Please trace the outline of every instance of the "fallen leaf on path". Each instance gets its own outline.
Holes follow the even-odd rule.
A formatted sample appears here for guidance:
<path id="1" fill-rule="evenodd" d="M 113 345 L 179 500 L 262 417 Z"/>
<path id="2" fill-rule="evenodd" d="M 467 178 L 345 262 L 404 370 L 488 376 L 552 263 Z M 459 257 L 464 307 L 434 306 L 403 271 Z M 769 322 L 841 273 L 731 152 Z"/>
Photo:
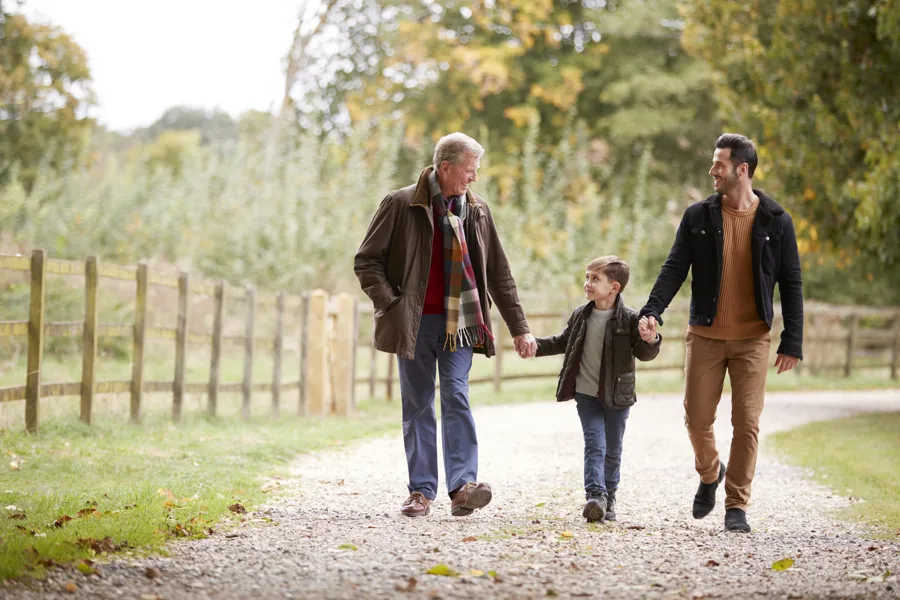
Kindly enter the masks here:
<path id="1" fill-rule="evenodd" d="M 563 531 L 560 535 L 561 538 L 566 539 L 570 539 L 574 537 L 575 537 L 573 533 L 568 531 Z"/>
<path id="2" fill-rule="evenodd" d="M 436 565 L 427 571 L 426 570 L 426 574 L 441 576 L 454 577 L 458 577 L 458 572 L 451 568 L 445 564 L 441 563 L 441 564 Z"/>
<path id="3" fill-rule="evenodd" d="M 631 525 L 627 527 L 627 529 L 632 530 L 644 530 L 645 528 L 645 526 L 639 525 Z"/>
<path id="4" fill-rule="evenodd" d="M 239 503 L 236 503 L 228 507 L 230 511 L 239 514 L 246 514 L 247 511 L 243 505 Z"/>
<path id="5" fill-rule="evenodd" d="M 74 593 L 78 590 L 78 586 L 73 581 L 69 581 L 65 586 L 65 590 L 69 593 Z"/>
<path id="6" fill-rule="evenodd" d="M 410 577 L 407 582 L 405 586 L 400 584 L 395 584 L 394 589 L 401 592 L 411 592 L 415 590 L 417 584 L 417 580 L 413 577 Z"/>
<path id="7" fill-rule="evenodd" d="M 159 568 L 149 567 L 145 571 L 145 576 L 150 579 L 156 579 L 162 577 L 162 573 Z"/>
<path id="8" fill-rule="evenodd" d="M 776 561 L 772 564 L 771 569 L 775 571 L 784 571 L 790 568 L 794 563 L 794 558 L 787 557 Z"/>
<path id="9" fill-rule="evenodd" d="M 477 541 L 477 538 L 474 536 L 468 536 L 464 538 L 463 537 L 462 542 L 473 542 Z"/>
<path id="10" fill-rule="evenodd" d="M 471 569 L 469 573 L 471 575 L 475 577 L 480 577 L 484 575 L 486 573 L 482 570 L 476 569 Z"/>
<path id="11" fill-rule="evenodd" d="M 343 479 L 342 479 L 336 484 L 339 486 L 343 486 L 345 484 L 345 480 Z"/>
<path id="12" fill-rule="evenodd" d="M 75 565 L 77 570 L 84 575 L 92 575 L 98 573 L 93 567 L 93 561 L 85 560 Z"/>
<path id="13" fill-rule="evenodd" d="M 705 566 L 710 567 L 716 567 L 721 565 L 716 560 L 709 559 L 705 565 Z"/>
<path id="14" fill-rule="evenodd" d="M 357 551 L 358 547 L 357 546 L 353 544 L 346 543 L 341 545 L 337 548 L 340 550 L 348 550 Z"/>

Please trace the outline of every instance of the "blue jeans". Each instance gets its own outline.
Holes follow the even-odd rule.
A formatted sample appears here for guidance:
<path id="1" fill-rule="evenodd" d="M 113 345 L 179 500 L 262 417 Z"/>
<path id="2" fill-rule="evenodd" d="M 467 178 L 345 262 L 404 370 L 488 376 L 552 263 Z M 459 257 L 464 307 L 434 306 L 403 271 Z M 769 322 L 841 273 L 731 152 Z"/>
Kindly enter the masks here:
<path id="1" fill-rule="evenodd" d="M 439 367 L 440 377 L 442 440 L 445 474 L 448 492 L 454 491 L 469 481 L 476 481 L 478 464 L 476 429 L 468 398 L 468 380 L 473 358 L 473 348 L 459 346 L 455 352 L 443 349 L 445 334 L 445 317 L 441 315 L 423 315 L 417 336 L 414 359 L 398 358 L 401 390 L 403 433 L 409 476 L 408 492 L 421 492 L 425 497 L 433 500 L 437 494 L 438 476 L 435 401 L 435 367 Z"/>
<path id="2" fill-rule="evenodd" d="M 581 420 L 584 438 L 584 483 L 587 500 L 602 493 L 617 490 L 620 478 L 620 469 L 624 435 L 630 407 L 623 409 L 613 409 L 605 407 L 596 397 L 576 393 L 575 399 L 579 416 Z"/>

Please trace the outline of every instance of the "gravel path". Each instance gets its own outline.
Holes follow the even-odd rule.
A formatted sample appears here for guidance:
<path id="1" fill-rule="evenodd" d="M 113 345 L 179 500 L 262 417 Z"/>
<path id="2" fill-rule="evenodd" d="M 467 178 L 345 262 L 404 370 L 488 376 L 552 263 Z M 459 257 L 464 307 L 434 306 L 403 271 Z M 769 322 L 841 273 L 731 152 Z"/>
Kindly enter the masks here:
<path id="1" fill-rule="evenodd" d="M 644 396 L 633 410 L 626 435 L 617 524 L 587 525 L 580 514 L 583 499 L 580 427 L 573 403 L 546 403 L 486 408 L 475 411 L 481 444 L 481 479 L 493 483 L 494 503 L 469 518 L 452 518 L 444 489 L 428 518 L 402 518 L 397 511 L 405 496 L 406 475 L 400 434 L 361 443 L 349 448 L 299 457 L 293 468 L 294 477 L 282 482 L 285 493 L 234 532 L 172 545 L 170 557 L 101 564 L 101 578 L 55 572 L 47 581 L 0 591 L 0 598 L 384 598 L 518 598 L 557 597 L 674 598 L 761 598 L 900 597 L 900 542 L 868 539 L 864 527 L 835 520 L 831 512 L 850 504 L 851 490 L 836 495 L 802 479 L 803 470 L 779 463 L 762 442 L 749 518 L 754 531 L 750 536 L 724 533 L 722 491 L 715 511 L 703 521 L 692 520 L 689 507 L 697 483 L 679 395 Z M 863 411 L 900 409 L 900 392 L 769 394 L 761 428 L 764 434 L 803 423 Z M 730 402 L 723 398 L 717 430 L 720 448 L 728 450 Z M 440 563 L 460 573 L 458 577 L 441 577 L 424 573 Z M 772 571 L 771 563 L 789 556 L 796 561 L 788 571 Z M 61 591 L 69 580 L 80 587 L 74 595 Z M 148 567 L 158 568 L 163 576 L 151 580 L 145 574 Z"/>

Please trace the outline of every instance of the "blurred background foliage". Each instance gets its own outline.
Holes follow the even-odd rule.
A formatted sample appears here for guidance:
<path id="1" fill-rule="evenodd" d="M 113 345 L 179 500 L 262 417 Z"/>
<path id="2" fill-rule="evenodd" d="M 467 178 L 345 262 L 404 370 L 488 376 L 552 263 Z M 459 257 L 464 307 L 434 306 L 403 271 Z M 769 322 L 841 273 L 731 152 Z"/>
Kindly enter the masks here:
<path id="1" fill-rule="evenodd" d="M 550 308 L 577 302 L 584 264 L 597 255 L 616 253 L 633 264 L 632 297 L 646 294 L 665 258 L 683 209 L 711 192 L 707 172 L 717 135 L 735 130 L 755 138 L 761 151 L 756 183 L 794 215 L 804 260 L 805 297 L 835 303 L 896 304 L 900 279 L 900 102 L 900 7 L 897 0 L 846 1 L 600 0 L 323 0 L 302 9 L 292 44 L 286 49 L 284 97 L 279 110 L 238 115 L 181 106 L 171 107 L 148 127 L 129 132 L 108 131 L 85 116 L 93 101 L 88 56 L 59 28 L 29 21 L 0 0 L 0 246 L 5 253 L 45 247 L 52 257 L 78 259 L 93 253 L 113 263 L 150 262 L 235 282 L 295 291 L 320 287 L 334 292 L 358 290 L 351 261 L 377 203 L 389 190 L 410 184 L 429 162 L 437 138 L 459 129 L 478 139 L 488 149 L 475 189 L 491 202 L 517 280 L 529 301 Z M 0 280 L 17 297 L 17 280 Z"/>

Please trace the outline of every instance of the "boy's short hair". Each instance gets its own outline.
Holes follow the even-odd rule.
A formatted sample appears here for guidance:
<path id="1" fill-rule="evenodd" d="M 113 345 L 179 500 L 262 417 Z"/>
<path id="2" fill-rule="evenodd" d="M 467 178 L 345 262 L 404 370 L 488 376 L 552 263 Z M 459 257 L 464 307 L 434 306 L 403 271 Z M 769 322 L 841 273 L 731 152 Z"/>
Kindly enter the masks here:
<path id="1" fill-rule="evenodd" d="M 586 271 L 598 271 L 604 274 L 609 280 L 620 283 L 620 293 L 624 290 L 629 280 L 630 270 L 628 265 L 622 258 L 612 255 L 597 258 L 591 261 L 587 267 Z"/>

